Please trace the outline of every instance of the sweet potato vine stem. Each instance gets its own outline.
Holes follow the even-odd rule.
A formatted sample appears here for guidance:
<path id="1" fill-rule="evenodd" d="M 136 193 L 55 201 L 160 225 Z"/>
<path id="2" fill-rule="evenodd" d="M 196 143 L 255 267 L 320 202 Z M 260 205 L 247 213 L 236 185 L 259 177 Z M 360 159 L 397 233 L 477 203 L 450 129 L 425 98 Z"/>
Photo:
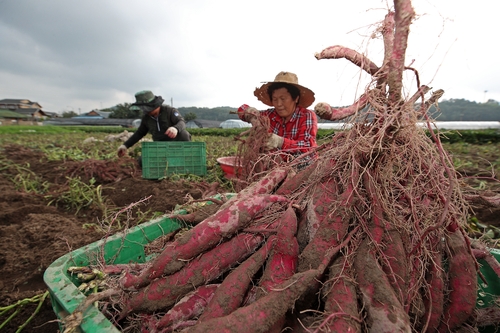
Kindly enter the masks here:
<path id="1" fill-rule="evenodd" d="M 394 106 L 400 103 L 402 99 L 402 77 L 405 65 L 405 56 L 408 43 L 409 28 L 415 13 L 410 0 L 395 0 L 395 23 L 394 40 L 392 52 L 389 62 L 388 82 L 389 88 L 389 94 L 388 101 L 390 106 Z"/>
<path id="2" fill-rule="evenodd" d="M 344 58 L 348 60 L 359 67 L 364 70 L 368 73 L 373 76 L 379 71 L 379 67 L 373 62 L 365 56 L 356 51 L 349 48 L 338 45 L 336 45 L 327 48 L 320 52 L 315 54 L 316 59 L 320 60 L 323 59 L 337 59 Z"/>

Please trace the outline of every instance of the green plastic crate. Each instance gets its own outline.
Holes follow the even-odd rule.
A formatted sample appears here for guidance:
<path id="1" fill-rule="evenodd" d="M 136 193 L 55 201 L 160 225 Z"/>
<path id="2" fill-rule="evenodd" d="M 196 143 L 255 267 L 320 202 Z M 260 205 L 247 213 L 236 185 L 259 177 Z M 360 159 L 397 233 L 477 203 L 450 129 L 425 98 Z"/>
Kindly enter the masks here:
<path id="1" fill-rule="evenodd" d="M 160 179 L 173 174 L 183 174 L 206 175 L 207 171 L 206 160 L 206 146 L 205 142 L 173 142 L 168 141 L 164 142 L 142 142 L 142 177 L 145 179 Z"/>
<path id="2" fill-rule="evenodd" d="M 476 308 L 483 308 L 491 306 L 499 306 L 494 303 L 496 299 L 500 297 L 500 279 L 498 279 L 497 275 L 491 267 L 483 260 L 478 260 L 480 267 L 480 272 L 484 277 L 487 283 L 483 282 L 483 281 L 478 275 L 478 281 L 479 285 L 477 298 L 476 303 Z M 481 333 L 493 333 L 500 332 L 500 326 L 498 327 L 485 327 L 480 330 Z M 498 262 L 500 262 L 500 250 L 496 249 L 489 249 Z"/>
<path id="3" fill-rule="evenodd" d="M 488 283 L 484 283 L 478 276 L 479 286 L 477 304 L 476 304 L 478 308 L 482 308 L 486 307 L 491 306 L 495 299 L 500 296 L 500 279 L 497 279 L 496 273 L 494 271 L 484 260 L 477 260 L 481 266 L 480 270 L 484 277 Z M 496 259 L 500 262 L 500 250 L 496 249 L 490 249 L 490 253 L 492 253 Z"/>
<path id="4" fill-rule="evenodd" d="M 164 217 L 150 221 L 130 229 L 127 233 L 119 233 L 71 252 L 54 261 L 47 269 L 44 274 L 44 281 L 50 293 L 53 310 L 58 318 L 62 319 L 73 312 L 87 297 L 77 288 L 80 283 L 66 271 L 70 266 L 86 266 L 96 263 L 95 258 L 102 255 L 107 264 L 120 264 L 134 262 L 143 262 L 147 260 L 144 249 L 145 245 L 157 238 L 181 227 L 179 221 Z M 96 308 L 91 305 L 84 313 L 84 319 L 79 329 L 83 333 L 117 333 L 121 332 Z M 60 323 L 61 332 L 63 329 Z"/>

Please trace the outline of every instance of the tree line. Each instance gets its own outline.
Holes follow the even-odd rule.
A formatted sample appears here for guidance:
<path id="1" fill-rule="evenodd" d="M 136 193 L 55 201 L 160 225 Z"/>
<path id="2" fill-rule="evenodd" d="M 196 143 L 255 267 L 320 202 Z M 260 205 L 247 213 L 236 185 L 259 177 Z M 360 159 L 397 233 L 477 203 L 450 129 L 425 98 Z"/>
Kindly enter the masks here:
<path id="1" fill-rule="evenodd" d="M 500 121 L 500 106 L 499 102 L 490 99 L 485 103 L 479 103 L 462 99 L 450 99 L 441 101 L 437 105 L 433 105 L 429 110 L 431 117 L 438 121 Z M 222 106 L 213 108 L 201 107 L 178 107 L 178 111 L 182 114 L 186 121 L 197 119 L 223 121 L 229 119 L 237 119 L 237 115 L 229 112 L 236 111 L 237 107 Z M 110 118 L 133 119 L 141 118 L 142 114 L 139 112 L 129 110 L 130 103 L 123 103 L 107 109 L 101 110 L 111 112 Z"/>
<path id="2" fill-rule="evenodd" d="M 500 121 L 500 103 L 491 99 L 484 103 L 473 102 L 463 99 L 450 99 L 438 103 L 438 107 L 433 106 L 428 110 L 432 117 L 438 121 Z"/>

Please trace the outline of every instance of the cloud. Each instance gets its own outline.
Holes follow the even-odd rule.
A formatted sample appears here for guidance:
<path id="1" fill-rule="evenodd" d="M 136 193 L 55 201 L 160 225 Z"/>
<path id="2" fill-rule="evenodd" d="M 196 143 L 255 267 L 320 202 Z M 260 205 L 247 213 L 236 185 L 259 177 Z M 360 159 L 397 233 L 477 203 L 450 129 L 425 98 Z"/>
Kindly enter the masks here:
<path id="1" fill-rule="evenodd" d="M 331 1 L 265 0 L 241 1 L 222 0 L 204 1 L 160 0 L 42 1 L 30 0 L 0 2 L 0 74 L 3 78 L 0 84 L 1 98 L 27 98 L 39 102 L 45 110 L 60 112 L 69 109 L 85 111 L 133 101 L 135 92 L 149 88 L 176 106 L 197 106 L 201 107 L 236 106 L 245 103 L 263 107 L 253 96 L 253 90 L 264 81 L 272 80 L 278 72 L 284 70 L 297 73 L 300 83 L 316 92 L 316 101 L 327 101 L 336 105 L 348 105 L 361 93 L 371 79 L 346 60 L 316 60 L 313 54 L 328 46 L 340 44 L 368 54 L 378 65 L 383 59 L 382 40 L 371 37 L 389 9 L 386 1 L 364 1 L 340 4 Z M 411 27 L 407 63 L 418 69 L 422 83 L 445 89 L 445 98 L 483 99 L 485 89 L 491 98 L 500 100 L 500 91 L 496 84 L 499 70 L 490 59 L 499 50 L 487 32 L 494 31 L 496 1 L 482 0 L 479 5 L 488 9 L 475 19 L 466 5 L 457 3 L 452 6 L 446 0 L 437 0 L 432 4 L 422 1 L 413 1 L 418 16 Z M 409 77 L 408 92 L 415 87 L 415 78 Z"/>

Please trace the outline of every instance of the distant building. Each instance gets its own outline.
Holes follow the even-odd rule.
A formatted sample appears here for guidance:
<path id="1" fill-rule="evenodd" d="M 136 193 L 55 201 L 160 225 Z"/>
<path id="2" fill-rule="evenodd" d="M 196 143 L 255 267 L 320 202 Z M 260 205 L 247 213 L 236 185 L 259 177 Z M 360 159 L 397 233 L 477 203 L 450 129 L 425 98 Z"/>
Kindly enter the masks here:
<path id="1" fill-rule="evenodd" d="M 186 128 L 190 129 L 191 128 L 203 128 L 203 126 L 199 121 L 193 120 L 189 120 L 191 121 L 186 122 Z"/>
<path id="2" fill-rule="evenodd" d="M 53 112 L 47 112 L 42 110 L 42 106 L 37 102 L 33 102 L 27 99 L 2 99 L 0 102 L 0 109 L 7 110 L 26 116 L 20 118 L 27 118 L 33 120 L 40 120 L 50 118 L 57 114 Z"/>
<path id="3" fill-rule="evenodd" d="M 197 119 L 195 120 L 191 120 L 187 122 L 186 123 L 186 127 L 189 128 L 215 128 L 219 127 L 221 122 L 220 121 L 212 120 Z"/>
<path id="4" fill-rule="evenodd" d="M 219 127 L 226 129 L 231 128 L 245 128 L 252 127 L 252 125 L 239 119 L 229 119 L 222 122 Z"/>
<path id="5" fill-rule="evenodd" d="M 112 112 L 108 112 L 102 111 L 96 109 L 89 112 L 76 116 L 72 117 L 72 118 L 76 118 L 83 119 L 81 118 L 94 119 L 107 119 Z"/>
<path id="6" fill-rule="evenodd" d="M 62 116 L 56 112 L 42 111 L 50 117 L 53 118 L 57 118 Z"/>
<path id="7" fill-rule="evenodd" d="M 26 115 L 11 111 L 12 110 L 0 109 L 0 119 L 13 119 L 17 120 L 22 119 L 27 119 L 30 118 Z"/>
<path id="8" fill-rule="evenodd" d="M 14 109 L 11 111 L 28 116 L 30 118 L 37 120 L 45 119 L 50 118 L 50 115 L 46 113 L 42 110 L 39 108 L 17 108 L 19 109 Z"/>
<path id="9" fill-rule="evenodd" d="M 6 109 L 10 110 L 21 109 L 42 109 L 42 107 L 39 103 L 30 101 L 31 100 L 25 99 L 4 99 L 0 100 L 0 109 Z"/>

